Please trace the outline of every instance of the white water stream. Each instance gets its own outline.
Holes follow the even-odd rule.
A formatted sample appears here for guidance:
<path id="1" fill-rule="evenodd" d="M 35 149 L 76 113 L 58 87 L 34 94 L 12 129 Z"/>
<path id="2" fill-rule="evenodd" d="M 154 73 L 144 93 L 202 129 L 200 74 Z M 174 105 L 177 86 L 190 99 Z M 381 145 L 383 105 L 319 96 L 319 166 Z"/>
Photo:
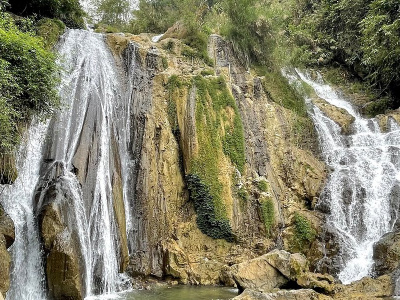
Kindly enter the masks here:
<path id="1" fill-rule="evenodd" d="M 10 249 L 12 257 L 11 287 L 7 293 L 7 300 L 38 300 L 45 299 L 45 292 L 44 272 L 42 262 L 41 249 L 37 227 L 37 222 L 34 216 L 33 196 L 39 176 L 40 164 L 42 156 L 41 149 L 44 141 L 47 124 L 43 124 L 34 122 L 28 131 L 19 150 L 17 163 L 18 177 L 14 184 L 8 186 L 4 185 L 0 200 L 5 210 L 14 221 L 15 229 L 15 241 Z"/>
<path id="2" fill-rule="evenodd" d="M 63 215 L 63 223 L 67 225 L 65 240 L 78 242 L 78 254 L 81 266 L 83 289 L 86 297 L 91 299 L 95 295 L 111 295 L 129 287 L 124 274 L 119 274 L 120 264 L 119 236 L 114 208 L 113 182 L 115 173 L 114 156 L 119 156 L 128 165 L 123 152 L 127 152 L 125 130 L 117 130 L 118 122 L 127 122 L 121 95 L 121 77 L 112 55 L 105 42 L 103 35 L 81 30 L 69 30 L 62 38 L 59 49 L 60 61 L 63 71 L 60 91 L 63 107 L 49 124 L 32 124 L 18 156 L 18 179 L 12 186 L 4 186 L 0 199 L 6 211 L 14 221 L 16 228 L 16 240 L 11 249 L 13 263 L 10 289 L 7 294 L 7 300 L 38 300 L 47 299 L 45 277 L 42 263 L 43 255 L 39 239 L 38 222 L 35 216 L 46 203 L 49 194 L 55 187 L 54 203 L 59 206 Z M 74 160 L 88 158 L 84 179 L 77 177 Z M 125 203 L 126 201 L 126 180 L 122 179 Z M 83 141 L 84 133 L 89 131 L 90 139 Z M 112 145 L 112 141 L 117 139 L 116 144 Z M 122 175 L 127 172 L 122 168 Z M 82 180 L 87 183 L 82 187 Z M 118 154 L 112 153 L 113 148 Z"/>
<path id="3" fill-rule="evenodd" d="M 290 80 L 301 80 L 313 88 L 318 97 L 337 107 L 344 109 L 355 118 L 350 136 L 341 134 L 341 128 L 308 99 L 308 103 L 312 107 L 311 114 L 321 141 L 322 152 L 325 162 L 332 170 L 321 198 L 324 203 L 329 206 L 330 213 L 327 226 L 334 226 L 340 238 L 340 244 L 343 263 L 339 278 L 343 283 L 347 284 L 371 274 L 373 265 L 373 244 L 378 241 L 384 234 L 393 230 L 394 225 L 398 218 L 399 200 L 393 197 L 399 186 L 400 174 L 400 126 L 393 120 L 389 118 L 388 132 L 382 132 L 376 119 L 367 119 L 362 117 L 347 100 L 319 78 L 313 80 L 309 74 L 297 70 L 297 79 L 292 76 Z"/>

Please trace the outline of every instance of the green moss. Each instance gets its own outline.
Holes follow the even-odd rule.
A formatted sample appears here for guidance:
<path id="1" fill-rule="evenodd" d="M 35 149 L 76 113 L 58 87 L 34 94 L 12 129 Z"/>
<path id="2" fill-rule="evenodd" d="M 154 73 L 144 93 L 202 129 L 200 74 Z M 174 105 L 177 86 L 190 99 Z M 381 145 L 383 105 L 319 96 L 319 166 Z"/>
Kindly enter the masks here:
<path id="1" fill-rule="evenodd" d="M 308 245 L 314 241 L 316 237 L 316 233 L 314 229 L 312 227 L 310 222 L 306 217 L 299 214 L 300 213 L 295 213 L 294 220 L 294 235 L 292 241 L 292 250 L 295 251 L 302 251 L 306 245 Z"/>
<path id="2" fill-rule="evenodd" d="M 190 193 L 190 200 L 193 201 L 197 217 L 196 221 L 199 228 L 203 233 L 215 239 L 224 239 L 229 242 L 234 242 L 236 238 L 232 231 L 231 227 L 228 220 L 218 218 L 215 213 L 213 198 L 207 185 L 203 183 L 199 176 L 195 174 L 186 175 L 186 181 L 188 189 Z"/>
<path id="3" fill-rule="evenodd" d="M 259 190 L 263 192 L 268 192 L 269 188 L 269 185 L 267 181 L 265 180 L 261 180 L 256 183 L 256 184 Z"/>
<path id="4" fill-rule="evenodd" d="M 216 72 L 212 69 L 205 69 L 207 70 L 202 70 L 201 73 L 202 76 L 208 76 L 216 74 L 214 73 Z"/>
<path id="5" fill-rule="evenodd" d="M 242 201 L 247 202 L 249 199 L 249 194 L 244 186 L 243 186 L 237 190 L 237 195 Z"/>
<path id="6" fill-rule="evenodd" d="M 182 50 L 181 53 L 184 56 L 188 58 L 194 59 L 198 59 L 202 60 L 209 66 L 213 66 L 214 62 L 213 61 L 208 55 L 206 51 L 199 51 L 199 50 L 186 45 L 184 45 Z"/>
<path id="7" fill-rule="evenodd" d="M 193 159 L 191 163 L 191 172 L 199 175 L 202 180 L 210 189 L 214 204 L 216 215 L 218 219 L 226 219 L 226 210 L 224 202 L 222 198 L 223 186 L 219 179 L 220 171 L 220 163 L 222 159 L 219 148 L 228 156 L 241 173 L 244 171 L 244 144 L 243 129 L 239 113 L 233 98 L 230 94 L 224 81 L 222 78 L 205 78 L 198 76 L 194 78 L 194 84 L 197 89 L 196 114 L 196 125 L 199 148 L 198 156 Z M 233 109 L 234 113 L 234 122 L 224 122 L 227 108 Z"/>
<path id="8" fill-rule="evenodd" d="M 63 34 L 66 28 L 63 22 L 57 19 L 54 19 L 44 18 L 37 23 L 37 32 L 39 36 L 43 37 L 44 42 L 47 49 L 51 49 L 55 46 L 58 41 L 59 37 Z"/>
<path id="9" fill-rule="evenodd" d="M 274 206 L 273 202 L 271 198 L 265 198 L 267 199 L 262 199 L 261 205 L 262 211 L 263 220 L 266 231 L 267 237 L 268 237 L 272 234 L 272 230 L 274 223 L 274 218 L 275 214 L 274 210 Z"/>
<path id="10" fill-rule="evenodd" d="M 256 67 L 257 74 L 264 76 L 263 83 L 263 87 L 265 91 L 271 100 L 280 105 L 292 111 L 299 116 L 304 117 L 308 117 L 307 108 L 306 104 L 303 97 L 290 85 L 285 77 L 278 71 L 269 71 L 262 67 Z"/>
<path id="11" fill-rule="evenodd" d="M 183 87 L 184 83 L 180 80 L 178 76 L 174 75 L 169 78 L 169 79 L 167 83 L 168 99 L 167 97 L 167 110 L 168 120 L 172 129 L 174 135 L 178 142 L 180 138 L 180 131 L 177 117 L 176 100 L 175 102 L 176 93 L 179 93 L 179 90 Z"/>
<path id="12" fill-rule="evenodd" d="M 168 63 L 168 59 L 167 58 L 163 56 L 162 59 L 162 64 L 164 69 L 168 69 L 169 64 Z"/>

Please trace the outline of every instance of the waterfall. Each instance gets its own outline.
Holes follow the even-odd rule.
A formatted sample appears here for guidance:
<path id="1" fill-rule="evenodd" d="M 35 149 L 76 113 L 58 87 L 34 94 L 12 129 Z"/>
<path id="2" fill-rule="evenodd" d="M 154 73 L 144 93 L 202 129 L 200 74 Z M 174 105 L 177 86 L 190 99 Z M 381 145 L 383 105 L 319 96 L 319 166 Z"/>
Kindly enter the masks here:
<path id="1" fill-rule="evenodd" d="M 311 108 L 310 112 L 320 138 L 323 158 L 332 171 L 319 200 L 329 207 L 329 214 L 326 226 L 334 227 L 339 237 L 342 260 L 342 267 L 338 277 L 343 283 L 347 284 L 371 274 L 373 266 L 373 245 L 386 233 L 392 231 L 398 218 L 399 204 L 395 197 L 396 191 L 399 187 L 400 173 L 400 126 L 393 120 L 389 118 L 388 132 L 382 132 L 377 120 L 364 118 L 357 111 L 347 100 L 319 78 L 313 79 L 306 73 L 297 70 L 297 79 L 289 74 L 289 81 L 301 80 L 313 88 L 317 96 L 323 99 L 332 105 L 344 109 L 355 118 L 350 135 L 341 134 L 341 128 L 308 99 L 306 99 Z"/>
<path id="2" fill-rule="evenodd" d="M 125 268 L 128 252 L 126 237 L 126 228 L 131 222 L 129 217 L 131 206 L 127 201 L 128 168 L 131 164 L 127 154 L 128 148 L 127 139 L 129 127 L 129 101 L 124 102 L 127 98 L 124 91 L 126 77 L 116 64 L 115 60 L 106 44 L 104 35 L 81 30 L 68 30 L 61 39 L 58 49 L 60 55 L 59 64 L 63 67 L 59 92 L 62 102 L 62 107 L 47 124 L 35 124 L 31 126 L 19 153 L 18 166 L 19 176 L 14 185 L 5 188 L 0 200 L 15 223 L 16 229 L 16 240 L 12 248 L 13 267 L 11 288 L 7 295 L 8 300 L 31 300 L 49 299 L 43 262 L 47 259 L 53 243 L 46 245 L 46 239 L 39 230 L 43 224 L 41 219 L 49 208 L 59 217 L 56 229 L 61 226 L 60 232 L 50 232 L 59 240 L 66 253 L 76 258 L 79 269 L 81 293 L 87 298 L 97 295 L 112 294 L 130 287 L 125 275 L 120 273 Z M 47 274 L 48 285 L 51 285 L 51 275 Z M 40 242 L 40 235 L 44 240 L 44 251 Z"/>
<path id="3" fill-rule="evenodd" d="M 18 152 L 17 168 L 18 172 L 18 177 L 14 184 L 9 186 L 5 186 L 0 199 L 6 211 L 14 221 L 16 238 L 11 248 L 12 261 L 11 286 L 7 294 L 7 300 L 13 300 L 17 299 L 26 300 L 38 300 L 45 299 L 44 269 L 42 264 L 41 251 L 36 219 L 34 214 L 33 197 L 35 187 L 39 177 L 40 163 L 42 157 L 41 150 L 44 140 L 47 124 L 33 122 L 23 140 L 23 142 Z"/>

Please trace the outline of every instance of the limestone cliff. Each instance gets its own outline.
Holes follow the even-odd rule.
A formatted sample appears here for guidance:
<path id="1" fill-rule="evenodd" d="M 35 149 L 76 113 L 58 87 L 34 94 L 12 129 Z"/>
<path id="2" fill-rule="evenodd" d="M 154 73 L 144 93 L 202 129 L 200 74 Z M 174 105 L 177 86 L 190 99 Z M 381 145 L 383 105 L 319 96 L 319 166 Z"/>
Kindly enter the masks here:
<path id="1" fill-rule="evenodd" d="M 320 227 L 323 217 L 310 209 L 311 203 L 315 203 L 325 179 L 326 174 L 324 165 L 311 150 L 300 146 L 297 139 L 291 134 L 295 119 L 294 113 L 271 101 L 263 89 L 260 78 L 246 71 L 235 58 L 231 49 L 219 36 L 210 36 L 209 53 L 214 60 L 214 67 L 208 66 L 200 60 L 186 57 L 182 50 L 186 47 L 179 40 L 168 38 L 156 44 L 151 42 L 147 35 L 135 36 L 109 35 L 108 42 L 119 65 L 124 66 L 131 96 L 131 129 L 132 143 L 130 151 L 135 158 L 135 166 L 132 170 L 133 185 L 131 190 L 133 202 L 135 232 L 128 238 L 132 252 L 130 266 L 131 274 L 150 275 L 160 277 L 171 276 L 180 279 L 182 283 L 213 284 L 220 282 L 224 265 L 240 262 L 244 256 L 253 258 L 277 246 L 292 250 L 299 247 L 295 240 L 297 214 L 304 218 L 314 230 Z M 233 243 L 212 239 L 199 230 L 194 204 L 189 201 L 184 179 L 185 175 L 197 173 L 214 196 L 215 213 L 218 218 L 228 221 L 239 243 Z M 320 241 L 317 235 L 311 240 L 300 244 L 300 250 L 312 254 L 314 262 L 322 256 Z M 226 150 L 226 140 L 239 126 L 243 132 L 243 145 L 234 147 L 236 157 Z M 240 163 L 240 147 L 243 147 L 244 164 Z M 225 99 L 233 96 L 234 102 Z"/>

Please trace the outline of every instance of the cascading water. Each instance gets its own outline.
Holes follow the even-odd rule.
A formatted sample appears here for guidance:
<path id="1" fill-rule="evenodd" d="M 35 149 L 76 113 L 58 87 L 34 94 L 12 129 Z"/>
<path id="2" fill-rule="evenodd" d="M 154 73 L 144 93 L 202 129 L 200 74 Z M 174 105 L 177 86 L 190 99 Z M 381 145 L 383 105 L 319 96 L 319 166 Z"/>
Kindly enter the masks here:
<path id="1" fill-rule="evenodd" d="M 126 169 L 129 165 L 129 160 L 126 155 L 127 147 L 125 127 L 128 116 L 121 92 L 125 78 L 121 76 L 103 35 L 81 30 L 68 30 L 61 40 L 59 48 L 61 66 L 63 71 L 60 92 L 63 106 L 47 125 L 40 124 L 31 126 L 26 142 L 20 151 L 18 167 L 19 173 L 18 179 L 11 187 L 6 187 L 1 196 L 2 203 L 16 225 L 16 240 L 12 248 L 13 263 L 11 288 L 7 295 L 7 300 L 39 300 L 48 298 L 44 269 L 42 265 L 43 255 L 41 248 L 38 221 L 50 206 L 58 212 L 65 227 L 57 236 L 67 253 L 76 253 L 81 277 L 82 293 L 87 298 L 97 295 L 111 294 L 130 287 L 124 275 L 119 273 L 123 264 L 121 241 L 126 239 L 124 211 L 129 212 L 126 196 Z"/>
<path id="2" fill-rule="evenodd" d="M 312 107 L 311 114 L 321 141 L 322 153 L 325 161 L 332 171 L 319 201 L 328 206 L 330 212 L 327 226 L 333 226 L 337 231 L 340 241 L 341 253 L 343 262 L 342 268 L 338 276 L 343 283 L 347 284 L 371 274 L 373 265 L 373 244 L 378 241 L 385 233 L 392 231 L 398 218 L 399 205 L 398 200 L 394 198 L 400 182 L 400 128 L 394 120 L 389 119 L 388 132 L 382 132 L 377 120 L 364 118 L 353 108 L 351 104 L 328 85 L 323 83 L 321 78 L 314 80 L 308 74 L 298 71 L 296 77 L 285 74 L 291 80 L 301 80 L 313 88 L 318 97 L 337 107 L 344 109 L 355 118 L 352 128 L 352 133 L 348 135 L 341 134 L 341 128 L 308 99 L 308 103 Z"/>
<path id="3" fill-rule="evenodd" d="M 45 299 L 45 291 L 44 272 L 41 255 L 41 249 L 37 227 L 37 222 L 34 214 L 33 195 L 39 176 L 40 164 L 42 156 L 42 147 L 44 140 L 47 124 L 43 124 L 34 122 L 31 126 L 26 135 L 23 143 L 18 153 L 17 169 L 19 174 L 17 179 L 13 185 L 5 186 L 0 199 L 6 211 L 14 221 L 15 229 L 15 241 L 11 248 L 11 252 L 13 264 L 11 275 L 11 286 L 7 294 L 7 300 L 21 299 L 24 300 L 38 300 Z"/>

